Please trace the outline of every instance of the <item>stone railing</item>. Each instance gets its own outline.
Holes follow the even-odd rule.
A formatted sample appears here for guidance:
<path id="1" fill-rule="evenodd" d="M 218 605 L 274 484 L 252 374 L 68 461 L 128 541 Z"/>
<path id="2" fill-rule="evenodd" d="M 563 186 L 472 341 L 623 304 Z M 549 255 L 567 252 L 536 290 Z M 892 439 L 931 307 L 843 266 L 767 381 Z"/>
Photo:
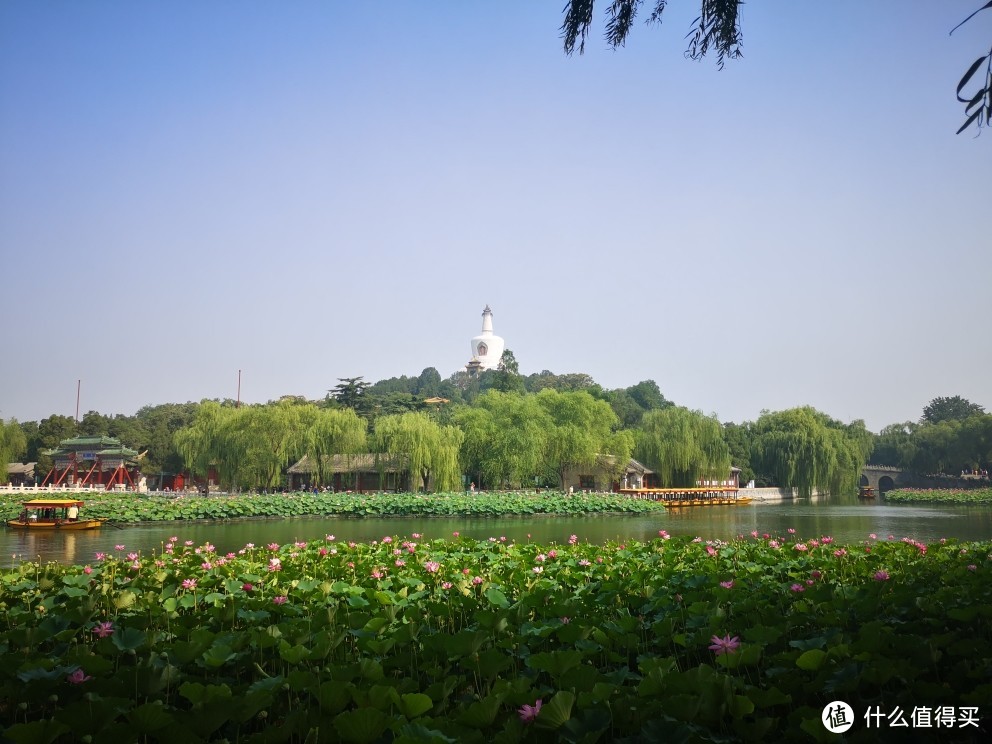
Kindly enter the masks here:
<path id="1" fill-rule="evenodd" d="M 82 493 L 103 492 L 107 490 L 104 484 L 69 485 L 65 484 L 59 485 L 34 486 L 5 484 L 0 486 L 0 493 L 21 493 L 36 494 L 59 493 L 72 493 L 77 494 Z M 118 491 L 137 490 L 117 483 L 111 490 Z"/>

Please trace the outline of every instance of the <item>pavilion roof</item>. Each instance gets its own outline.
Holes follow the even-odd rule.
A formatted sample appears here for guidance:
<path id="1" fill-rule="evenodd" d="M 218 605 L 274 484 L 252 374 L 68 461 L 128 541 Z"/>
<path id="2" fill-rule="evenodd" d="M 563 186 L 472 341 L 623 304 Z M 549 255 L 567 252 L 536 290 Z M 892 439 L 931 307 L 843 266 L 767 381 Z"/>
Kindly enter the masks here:
<path id="1" fill-rule="evenodd" d="M 370 472 L 402 472 L 408 470 L 408 459 L 403 456 L 373 453 L 361 453 L 359 454 L 336 454 L 323 457 L 325 471 L 331 473 Z M 309 474 L 315 471 L 314 464 L 309 456 L 305 456 L 286 471 L 291 474 Z"/>

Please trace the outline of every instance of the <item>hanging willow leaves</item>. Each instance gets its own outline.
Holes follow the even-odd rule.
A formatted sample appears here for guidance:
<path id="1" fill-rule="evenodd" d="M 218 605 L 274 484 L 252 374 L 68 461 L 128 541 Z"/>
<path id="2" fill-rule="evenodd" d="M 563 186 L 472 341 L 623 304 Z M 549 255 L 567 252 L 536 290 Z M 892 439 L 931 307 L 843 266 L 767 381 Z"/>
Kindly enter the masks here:
<path id="1" fill-rule="evenodd" d="M 280 485 L 284 469 L 304 452 L 306 444 L 301 412 L 306 409 L 290 402 L 235 408 L 206 400 L 199 408 L 192 424 L 176 432 L 175 442 L 187 468 L 195 475 L 203 477 L 213 468 L 221 484 L 228 487 L 271 487 Z"/>
<path id="2" fill-rule="evenodd" d="M 8 464 L 21 456 L 27 447 L 27 440 L 18 422 L 12 419 L 6 423 L 0 418 L 0 483 L 7 483 Z"/>
<path id="3" fill-rule="evenodd" d="M 303 451 L 313 466 L 314 482 L 320 484 L 327 483 L 332 474 L 327 470 L 333 454 L 357 454 L 367 450 L 367 422 L 358 416 L 354 409 L 327 409 L 309 405 L 302 408 L 300 412 L 300 419 L 302 427 Z"/>
<path id="4" fill-rule="evenodd" d="M 544 455 L 544 470 L 557 478 L 560 486 L 564 488 L 566 474 L 570 469 L 604 467 L 612 480 L 627 467 L 633 447 L 633 437 L 627 432 L 616 432 L 619 420 L 609 403 L 595 398 L 586 391 L 571 391 L 561 392 L 546 388 L 536 395 L 537 404 L 547 413 L 548 425 Z"/>
<path id="5" fill-rule="evenodd" d="M 755 425 L 756 435 L 752 449 L 752 459 L 760 470 L 770 475 L 778 486 L 785 488 L 796 488 L 800 496 L 807 497 L 815 491 L 826 493 L 849 493 L 856 489 L 860 473 L 872 449 L 873 438 L 860 421 L 845 426 L 810 407 L 802 407 L 763 415 Z"/>
<path id="6" fill-rule="evenodd" d="M 533 478 L 540 474 L 551 423 L 545 410 L 538 404 L 536 396 L 490 390 L 477 398 L 472 407 L 459 410 L 454 418 L 465 435 L 461 449 L 461 461 L 465 470 L 480 479 L 488 488 L 513 487 L 533 483 Z"/>
<path id="7" fill-rule="evenodd" d="M 424 489 L 431 489 L 437 492 L 457 489 L 460 485 L 461 474 L 457 455 L 464 435 L 456 427 L 439 425 L 424 413 L 406 413 L 382 417 L 375 423 L 374 445 L 377 452 L 395 457 L 407 458 L 411 484 L 421 483 Z"/>
<path id="8" fill-rule="evenodd" d="M 727 478 L 731 466 L 729 450 L 723 438 L 720 423 L 715 419 L 683 407 L 672 407 L 662 410 L 650 411 L 644 415 L 636 439 L 636 451 L 638 459 L 657 472 L 663 487 L 694 487 L 701 480 L 722 480 Z"/>

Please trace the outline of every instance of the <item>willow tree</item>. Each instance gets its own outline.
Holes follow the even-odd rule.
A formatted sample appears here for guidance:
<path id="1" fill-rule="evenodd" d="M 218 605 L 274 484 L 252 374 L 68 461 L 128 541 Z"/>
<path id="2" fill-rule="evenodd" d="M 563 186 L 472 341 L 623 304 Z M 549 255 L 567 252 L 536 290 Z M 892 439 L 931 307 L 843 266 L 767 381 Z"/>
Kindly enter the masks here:
<path id="1" fill-rule="evenodd" d="M 862 470 L 871 451 L 872 439 L 861 422 L 845 426 L 810 407 L 800 407 L 779 412 L 763 414 L 756 423 L 752 459 L 758 462 L 762 471 L 770 475 L 779 487 L 796 488 L 800 496 L 809 496 L 814 490 L 832 493 L 841 493 L 856 490 Z"/>
<path id="2" fill-rule="evenodd" d="M 725 480 L 730 470 L 730 454 L 718 420 L 684 407 L 674 406 L 645 413 L 636 436 L 636 451 L 638 459 L 658 473 L 662 487 L 694 487 L 702 480 Z"/>
<path id="3" fill-rule="evenodd" d="M 288 402 L 236 408 L 205 400 L 198 410 L 191 425 L 179 430 L 175 436 L 175 442 L 187 468 L 196 475 L 206 476 L 212 467 L 222 485 L 235 487 L 256 486 L 270 487 L 280 485 L 283 469 L 305 450 L 304 430 L 301 421 L 301 407 Z"/>
<path id="4" fill-rule="evenodd" d="M 459 409 L 453 418 L 465 435 L 461 453 L 462 467 L 489 487 L 513 487 L 531 483 L 541 472 L 550 424 L 546 411 L 538 404 L 536 396 L 490 390 L 476 398 L 472 406 Z"/>
<path id="5" fill-rule="evenodd" d="M 236 409 L 222 405 L 215 401 L 203 401 L 197 410 L 191 423 L 174 433 L 174 444 L 182 459 L 185 466 L 193 476 L 207 477 L 212 467 L 223 481 L 229 474 L 227 465 L 236 461 L 235 457 L 226 451 L 227 435 L 230 420 L 235 414 Z"/>
<path id="6" fill-rule="evenodd" d="M 8 463 L 20 457 L 25 451 L 27 447 L 27 440 L 22 429 L 16 420 L 12 419 L 7 422 L 0 419 L 0 483 L 5 483 L 8 475 Z"/>
<path id="7" fill-rule="evenodd" d="M 543 460 L 546 472 L 554 474 L 563 489 L 567 472 L 574 468 L 604 468 L 612 481 L 627 467 L 633 448 L 633 435 L 627 431 L 618 431 L 619 419 L 608 402 L 596 399 L 586 391 L 559 392 L 553 389 L 544 389 L 535 396 L 536 403 L 546 412 L 547 428 Z"/>
<path id="8" fill-rule="evenodd" d="M 420 482 L 425 490 L 444 491 L 455 490 L 460 487 L 461 474 L 458 456 L 464 434 L 456 427 L 439 425 L 425 413 L 419 411 L 378 418 L 375 425 L 374 446 L 377 452 L 407 459 L 411 484 Z"/>
<path id="9" fill-rule="evenodd" d="M 328 470 L 328 466 L 334 454 L 355 454 L 364 451 L 367 446 L 367 421 L 359 417 L 353 409 L 325 409 L 309 405 L 300 410 L 301 417 L 304 453 L 312 464 L 315 483 L 324 484 L 331 474 Z"/>
<path id="10" fill-rule="evenodd" d="M 272 487 L 280 485 L 284 469 L 301 456 L 305 449 L 304 429 L 301 419 L 301 407 L 290 402 L 281 402 L 273 404 L 243 407 L 237 410 L 229 436 L 233 449 L 239 459 L 236 470 L 238 485 Z"/>

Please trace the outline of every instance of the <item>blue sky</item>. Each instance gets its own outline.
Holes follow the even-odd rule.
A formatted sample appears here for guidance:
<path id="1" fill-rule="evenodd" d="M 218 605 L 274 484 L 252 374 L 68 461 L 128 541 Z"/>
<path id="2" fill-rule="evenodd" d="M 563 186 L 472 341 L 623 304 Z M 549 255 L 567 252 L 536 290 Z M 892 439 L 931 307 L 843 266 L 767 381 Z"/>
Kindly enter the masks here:
<path id="1" fill-rule="evenodd" d="M 673 0 L 661 27 L 636 26 L 625 48 L 614 52 L 602 40 L 602 5 L 585 56 L 565 57 L 559 37 L 562 2 L 57 2 L 8 0 L 0 5 L 0 317 L 8 340 L 0 367 L 0 417 L 28 420 L 75 412 L 77 380 L 82 380 L 81 411 L 133 414 L 141 405 L 236 396 L 239 369 L 242 400 L 258 403 L 288 394 L 319 398 L 341 378 L 361 375 L 371 381 L 436 367 L 445 378 L 465 364 L 486 303 L 523 372 L 585 372 L 610 389 L 654 378 L 668 399 L 730 421 L 754 420 L 763 411 L 809 404 L 845 422 L 862 417 L 871 429 L 917 418 L 932 397 L 961 395 L 992 410 L 989 190 L 992 136 L 954 135 L 964 118 L 953 89 L 992 35 L 989 10 L 950 36 L 948 31 L 981 4 L 974 0 L 934 3 L 761 0 L 743 8 L 744 57 L 717 71 L 715 59 L 687 62 L 682 51 L 699 0 Z"/>

